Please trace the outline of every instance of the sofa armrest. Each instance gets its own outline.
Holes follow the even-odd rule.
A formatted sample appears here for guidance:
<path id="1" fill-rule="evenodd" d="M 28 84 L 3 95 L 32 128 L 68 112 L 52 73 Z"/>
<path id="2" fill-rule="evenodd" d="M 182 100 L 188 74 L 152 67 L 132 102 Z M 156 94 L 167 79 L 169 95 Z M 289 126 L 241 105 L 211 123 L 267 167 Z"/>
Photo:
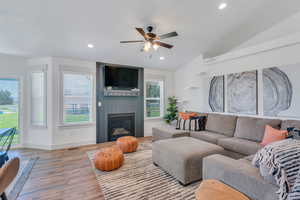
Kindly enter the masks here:
<path id="1" fill-rule="evenodd" d="M 249 197 L 253 200 L 275 200 L 279 198 L 276 192 L 279 188 L 275 185 L 266 182 L 261 176 L 258 169 L 252 166 L 250 162 L 240 160 L 236 160 L 222 155 L 213 155 L 204 158 L 203 163 L 203 179 L 216 179 L 234 188 L 243 193 Z"/>

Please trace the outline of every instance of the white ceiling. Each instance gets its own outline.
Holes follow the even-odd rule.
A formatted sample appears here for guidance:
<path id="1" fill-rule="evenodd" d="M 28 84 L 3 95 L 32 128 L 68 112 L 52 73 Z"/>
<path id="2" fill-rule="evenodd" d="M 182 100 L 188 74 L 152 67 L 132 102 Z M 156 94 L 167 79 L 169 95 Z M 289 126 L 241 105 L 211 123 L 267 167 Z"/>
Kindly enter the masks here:
<path id="1" fill-rule="evenodd" d="M 294 0 L 211 0 L 154 0 L 148 1 L 140 0 L 22 0 L 2 0 L 0 10 L 0 52 L 4 53 L 34 57 L 39 56 L 54 56 L 78 58 L 112 63 L 116 63 L 148 67 L 173 69 L 183 65 L 200 54 L 208 56 L 214 56 L 232 49 L 257 34 L 290 16 L 300 10 L 300 0 Z M 144 27 L 150 23 L 156 27 L 155 32 L 161 34 L 177 30 L 179 37 L 166 39 L 165 42 L 176 45 L 172 50 L 160 49 L 149 58 L 149 53 L 140 53 L 141 44 L 120 44 L 119 40 L 129 40 L 142 39 L 133 27 Z M 224 1 L 228 3 L 228 7 L 221 11 L 217 9 L 218 5 Z M 94 44 L 95 48 L 91 49 L 87 48 L 88 43 Z M 159 60 L 159 56 L 166 56 L 164 61 Z"/>
<path id="2" fill-rule="evenodd" d="M 248 47 L 254 46 L 265 42 L 267 41 L 271 41 L 275 40 L 279 38 L 286 37 L 290 36 L 294 34 L 300 33 L 300 25 L 299 27 L 300 21 L 300 11 L 292 16 L 278 23 L 270 28 L 256 35 L 236 48 L 235 50 L 242 49 Z"/>

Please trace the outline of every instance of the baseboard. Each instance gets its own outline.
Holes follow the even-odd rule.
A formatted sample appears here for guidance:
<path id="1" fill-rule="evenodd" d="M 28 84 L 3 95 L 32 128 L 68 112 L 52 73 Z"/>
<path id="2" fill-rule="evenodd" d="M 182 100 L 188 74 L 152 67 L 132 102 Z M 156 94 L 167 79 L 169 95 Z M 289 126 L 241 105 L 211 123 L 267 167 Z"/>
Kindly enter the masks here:
<path id="1" fill-rule="evenodd" d="M 41 145 L 26 143 L 25 142 L 22 146 L 22 148 L 38 149 L 45 150 L 52 150 L 51 147 L 51 145 Z"/>
<path id="2" fill-rule="evenodd" d="M 68 148 L 81 147 L 79 146 L 91 145 L 96 144 L 96 141 L 83 141 L 85 142 L 71 143 L 61 144 L 57 144 L 51 145 L 51 150 L 63 149 Z"/>
<path id="3" fill-rule="evenodd" d="M 88 145 L 92 145 L 97 143 L 94 141 L 83 141 L 85 142 L 71 143 L 62 144 L 48 145 L 40 145 L 27 143 L 22 145 L 23 148 L 37 149 L 46 150 L 55 150 L 69 148 L 78 147 Z"/>

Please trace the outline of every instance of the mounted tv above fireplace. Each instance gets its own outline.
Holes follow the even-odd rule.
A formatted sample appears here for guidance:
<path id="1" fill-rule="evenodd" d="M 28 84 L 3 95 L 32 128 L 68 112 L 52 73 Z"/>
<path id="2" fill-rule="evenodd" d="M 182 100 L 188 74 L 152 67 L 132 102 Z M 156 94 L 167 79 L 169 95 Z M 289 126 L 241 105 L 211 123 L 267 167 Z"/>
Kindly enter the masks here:
<path id="1" fill-rule="evenodd" d="M 104 72 L 105 76 L 105 87 L 111 87 L 112 89 L 123 90 L 129 90 L 133 89 L 138 88 L 138 69 L 121 67 L 109 66 L 105 66 Z"/>

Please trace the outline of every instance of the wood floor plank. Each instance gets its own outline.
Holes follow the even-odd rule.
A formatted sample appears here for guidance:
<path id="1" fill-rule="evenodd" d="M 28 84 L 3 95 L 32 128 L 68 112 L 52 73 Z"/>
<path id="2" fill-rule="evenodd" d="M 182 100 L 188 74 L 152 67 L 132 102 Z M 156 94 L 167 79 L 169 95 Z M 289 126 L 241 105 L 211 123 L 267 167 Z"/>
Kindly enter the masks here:
<path id="1" fill-rule="evenodd" d="M 20 157 L 22 161 L 38 156 L 39 158 L 34 167 L 17 200 L 72 200 L 76 199 L 85 200 L 104 200 L 103 194 L 98 184 L 94 173 L 91 167 L 91 165 L 86 153 L 87 151 L 96 150 L 100 148 L 107 147 L 116 144 L 113 142 L 99 144 L 80 147 L 79 148 L 50 151 L 27 149 L 22 149 L 14 150 L 10 152 L 11 155 Z M 145 138 L 139 138 L 140 142 L 153 139 L 150 137 Z"/>

